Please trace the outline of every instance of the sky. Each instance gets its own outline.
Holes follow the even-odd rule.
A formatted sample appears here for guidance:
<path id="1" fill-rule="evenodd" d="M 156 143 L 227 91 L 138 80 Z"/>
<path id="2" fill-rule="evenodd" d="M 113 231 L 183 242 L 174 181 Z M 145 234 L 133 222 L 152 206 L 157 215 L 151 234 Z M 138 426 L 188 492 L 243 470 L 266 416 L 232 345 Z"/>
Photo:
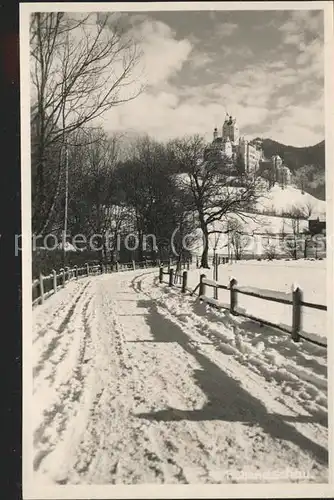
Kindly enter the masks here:
<path id="1" fill-rule="evenodd" d="M 145 90 L 135 99 L 109 111 L 103 116 L 104 127 L 110 131 L 119 130 L 137 134 L 147 134 L 159 140 L 167 140 L 173 137 L 196 133 L 204 135 L 207 140 L 211 140 L 214 126 L 221 130 L 227 112 L 236 118 L 241 134 L 247 138 L 264 137 L 295 146 L 313 145 L 324 139 L 324 121 L 323 12 L 318 10 L 272 11 L 206 11 L 140 12 L 123 15 L 130 34 L 141 48 L 140 78 L 145 84 Z"/>

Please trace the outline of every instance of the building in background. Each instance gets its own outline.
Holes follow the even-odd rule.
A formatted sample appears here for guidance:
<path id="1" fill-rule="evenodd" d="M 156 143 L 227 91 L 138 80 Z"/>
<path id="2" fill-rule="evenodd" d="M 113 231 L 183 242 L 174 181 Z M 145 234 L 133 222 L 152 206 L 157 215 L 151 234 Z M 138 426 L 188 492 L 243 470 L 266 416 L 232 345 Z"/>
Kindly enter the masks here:
<path id="1" fill-rule="evenodd" d="M 215 126 L 213 133 L 213 140 L 206 150 L 206 158 L 211 151 L 220 152 L 222 159 L 227 160 L 227 165 L 231 168 L 231 161 L 239 174 L 245 173 L 255 173 L 258 169 L 260 160 L 263 155 L 260 143 L 251 142 L 240 136 L 239 128 L 236 119 L 229 115 L 227 115 L 224 122 L 221 135 L 219 135 L 218 128 Z"/>
<path id="2" fill-rule="evenodd" d="M 231 114 L 230 116 L 229 116 L 227 115 L 224 122 L 222 129 L 222 135 L 223 139 L 229 138 L 233 145 L 238 145 L 239 141 L 239 129 L 235 118 L 232 118 Z"/>
<path id="3" fill-rule="evenodd" d="M 262 143 L 261 139 L 248 140 L 241 136 L 236 119 L 227 114 L 224 123 L 222 127 L 220 136 L 217 126 L 213 130 L 213 139 L 204 152 L 204 159 L 208 158 L 211 151 L 218 152 L 221 158 L 225 163 L 229 173 L 234 175 L 251 174 L 258 173 L 268 180 L 269 187 L 273 186 L 277 183 L 283 188 L 291 184 L 292 178 L 291 171 L 284 163 L 282 159 L 278 154 L 274 155 L 269 159 L 265 157 L 262 147 Z"/>
<path id="4" fill-rule="evenodd" d="M 233 148 L 232 143 L 229 137 L 230 136 L 219 136 L 218 134 L 218 130 L 219 129 L 215 128 L 213 134 L 213 140 L 211 144 L 208 149 L 212 151 L 213 150 L 218 151 L 221 153 L 221 157 L 224 158 L 232 159 L 233 157 Z"/>
<path id="5" fill-rule="evenodd" d="M 292 175 L 290 170 L 284 163 L 282 159 L 279 155 L 274 155 L 269 159 L 263 155 L 260 159 L 259 166 L 259 174 L 268 180 L 269 188 L 270 188 L 277 184 L 283 188 L 292 184 Z"/>
<path id="6" fill-rule="evenodd" d="M 325 234 L 326 230 L 326 215 L 324 214 L 313 214 L 309 217 L 308 222 L 308 224 L 309 232 L 313 235 Z"/>
<path id="7" fill-rule="evenodd" d="M 260 160 L 262 157 L 262 150 L 257 147 L 251 142 L 242 137 L 239 141 L 238 147 L 237 148 L 239 157 L 241 160 L 241 164 L 243 167 L 243 171 L 247 173 L 247 174 L 251 174 L 257 172 L 259 168 Z"/>

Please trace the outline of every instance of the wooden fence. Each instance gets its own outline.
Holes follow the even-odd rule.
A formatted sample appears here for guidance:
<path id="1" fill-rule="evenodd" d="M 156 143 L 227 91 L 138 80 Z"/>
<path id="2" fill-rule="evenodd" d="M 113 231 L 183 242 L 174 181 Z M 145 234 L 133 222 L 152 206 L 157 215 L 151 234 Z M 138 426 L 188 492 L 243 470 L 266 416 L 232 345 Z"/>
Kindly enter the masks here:
<path id="1" fill-rule="evenodd" d="M 67 267 L 63 268 L 58 271 L 54 270 L 48 275 L 40 274 L 39 279 L 35 279 L 32 283 L 32 305 L 41 304 L 51 295 L 55 293 L 66 285 L 70 281 L 85 277 L 101 275 L 107 273 L 128 271 L 131 270 L 149 268 L 159 266 L 162 264 L 166 264 L 170 267 L 176 261 L 171 259 L 169 261 L 151 260 L 146 260 L 139 262 L 132 261 L 127 263 L 121 263 L 117 262 L 112 264 L 97 264 L 92 265 L 87 263 L 82 267 L 75 266 L 72 268 Z"/>
<path id="2" fill-rule="evenodd" d="M 163 283 L 164 275 L 169 274 L 168 285 L 172 286 L 180 282 L 182 293 L 190 292 L 193 296 L 198 290 L 198 296 L 200 300 L 218 309 L 229 309 L 231 314 L 245 317 L 255 321 L 283 331 L 290 334 L 293 341 L 298 342 L 303 339 L 316 345 L 327 348 L 327 345 L 314 339 L 309 338 L 303 334 L 301 330 L 302 320 L 302 308 L 305 307 L 323 311 L 327 311 L 327 306 L 308 302 L 303 300 L 303 292 L 301 288 L 297 287 L 290 293 L 269 290 L 246 286 L 239 286 L 235 278 L 231 278 L 228 285 L 220 284 L 216 281 L 208 279 L 204 273 L 200 277 L 200 281 L 193 291 L 187 286 L 188 281 L 187 270 L 184 270 L 182 276 L 179 272 L 177 279 L 173 268 L 169 268 L 166 272 L 161 265 L 159 272 L 159 282 Z M 238 307 L 238 294 L 249 296 L 264 300 L 275 302 L 292 306 L 291 321 L 291 327 L 285 327 L 243 312 Z M 219 288 L 230 291 L 230 303 L 225 305 L 217 300 L 217 294 Z M 214 288 L 214 294 L 215 298 L 210 298 L 206 296 L 206 287 Z"/>

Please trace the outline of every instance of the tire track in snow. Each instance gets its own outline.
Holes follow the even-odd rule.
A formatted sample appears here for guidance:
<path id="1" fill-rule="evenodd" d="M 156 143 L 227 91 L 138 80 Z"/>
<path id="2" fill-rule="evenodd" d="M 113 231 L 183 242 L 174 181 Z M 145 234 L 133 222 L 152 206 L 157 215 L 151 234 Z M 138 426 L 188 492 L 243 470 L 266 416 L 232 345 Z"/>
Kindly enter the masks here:
<path id="1" fill-rule="evenodd" d="M 69 375 L 68 379 L 55 387 L 56 399 L 43 413 L 43 420 L 34 433 L 34 447 L 37 451 L 34 458 L 33 467 L 36 472 L 46 457 L 56 449 L 58 444 L 62 437 L 66 432 L 67 425 L 71 422 L 80 404 L 85 385 L 85 379 L 86 375 L 82 372 L 89 359 L 85 359 L 87 345 L 91 332 L 88 319 L 88 309 L 91 305 L 92 299 L 91 295 L 84 294 L 88 285 L 87 285 L 71 307 L 71 314 L 67 313 L 61 324 L 61 333 L 70 326 L 71 322 L 75 323 L 76 319 L 81 316 L 82 322 L 82 330 L 74 332 L 77 335 L 81 334 L 76 362 Z M 69 352 L 65 350 L 64 354 L 59 360 L 60 364 Z M 55 382 L 56 376 L 55 373 L 50 376 L 53 384 Z M 61 369 L 59 364 L 54 367 L 54 371 Z M 69 322 L 65 328 L 65 318 Z M 80 299 L 83 299 L 82 304 L 78 304 Z M 71 348 L 70 341 L 66 347 Z M 38 449 L 41 444 L 43 449 Z"/>
<path id="2" fill-rule="evenodd" d="M 178 477 L 182 477 L 182 468 L 175 463 L 172 459 L 166 460 L 163 456 L 163 449 L 166 444 L 159 439 L 159 435 L 156 429 L 150 427 L 141 429 L 146 443 L 142 451 L 143 457 L 147 462 L 148 467 L 153 473 L 156 479 L 163 483 L 167 482 L 169 484 L 173 482 L 172 479 L 175 474 L 169 466 L 173 464 L 176 468 Z M 147 401 L 141 395 L 145 393 L 144 387 L 141 383 L 144 374 L 140 372 L 135 358 L 126 347 L 126 341 L 122 325 L 118 321 L 115 315 L 113 319 L 114 326 L 114 330 L 117 334 L 118 339 L 122 346 L 122 355 L 127 367 L 131 367 L 132 376 L 129 389 L 136 393 L 134 397 L 137 405 L 143 404 Z M 159 391 L 167 392 L 167 387 L 166 382 L 163 377 L 159 377 L 160 385 L 155 376 L 156 387 L 159 387 Z M 132 283 L 135 289 L 138 284 L 135 278 Z M 148 351 L 144 351 L 143 354 L 148 354 Z"/>
<path id="3" fill-rule="evenodd" d="M 172 475 L 166 469 L 168 462 L 162 458 L 157 434 L 145 425 L 139 424 L 139 419 L 130 416 L 134 405 L 139 405 L 145 400 L 142 396 L 143 392 L 139 386 L 140 380 L 134 368 L 134 360 L 126 345 L 123 329 L 116 316 L 109 313 L 114 309 L 112 300 L 108 299 L 108 295 L 104 292 L 103 297 L 104 303 L 103 308 L 106 312 L 106 319 L 109 323 L 108 329 L 112 334 L 112 342 L 117 356 L 116 360 L 118 367 L 116 371 L 117 384 L 110 389 L 114 395 L 113 402 L 113 412 L 117 412 L 117 418 L 125 423 L 118 430 L 117 438 L 111 444 L 114 458 L 110 467 L 110 475 L 108 482 L 114 483 L 127 481 L 131 478 L 136 479 L 138 472 L 138 468 L 131 466 L 137 461 L 143 463 L 137 482 L 144 476 L 150 479 L 150 481 L 166 482 L 165 478 Z M 86 477 L 91 481 L 95 470 L 104 460 L 103 451 L 96 455 L 84 472 L 90 471 Z M 126 454 L 133 457 L 131 462 L 122 458 L 124 451 L 124 443 L 129 443 L 129 439 L 131 443 L 126 447 Z M 180 469 L 176 464 L 172 471 L 180 475 Z M 119 284 L 120 290 L 117 296 L 122 295 L 122 284 Z M 105 330 L 102 323 L 99 330 Z M 127 397 L 123 398 L 122 394 L 126 393 Z M 128 290 L 129 283 L 125 283 Z M 108 396 L 104 393 L 104 400 Z M 109 417 L 113 420 L 113 413 Z"/>
<path id="4" fill-rule="evenodd" d="M 127 416 L 129 367 L 123 351 L 123 345 L 118 330 L 114 327 L 110 312 L 113 307 L 112 301 L 101 287 L 97 292 L 96 300 L 98 324 L 94 336 L 95 355 L 97 362 L 97 386 L 104 384 L 92 407 L 86 432 L 78 447 L 76 458 L 71 474 L 72 478 L 76 477 L 79 482 L 83 481 L 95 484 L 99 481 L 99 471 L 102 467 L 108 476 L 107 483 L 116 484 L 124 471 L 124 465 L 122 465 L 122 455 L 124 444 L 132 436 L 131 443 L 136 443 L 139 450 L 143 444 L 136 441 L 139 435 L 136 431 L 125 426 Z M 134 444 L 126 452 L 133 453 Z M 112 443 L 109 447 L 110 433 L 112 437 Z M 118 422 L 122 423 L 118 428 L 114 429 Z"/>
<path id="5" fill-rule="evenodd" d="M 161 454 L 161 445 L 157 434 L 152 428 L 144 429 L 144 438 L 149 446 L 150 447 L 144 446 L 143 453 L 144 459 L 147 460 L 149 469 L 154 473 L 155 477 L 163 483 L 166 482 L 170 483 L 173 475 L 169 469 L 167 464 Z M 137 395 L 142 393 L 138 386 L 139 382 L 142 378 L 139 373 L 135 358 L 133 356 L 126 347 L 126 340 L 123 328 L 115 314 L 113 317 L 114 330 L 117 334 L 118 343 L 122 353 L 123 361 L 128 370 L 130 369 L 132 375 L 130 383 L 137 394 L 136 393 L 135 398 L 139 404 L 145 402 L 144 398 Z M 133 288 L 136 293 L 141 294 L 141 282 L 136 275 L 131 282 L 131 288 Z M 151 272 L 145 272 L 139 276 L 142 276 L 152 274 L 152 270 Z M 162 378 L 161 377 L 162 384 L 166 386 Z M 128 283 L 124 282 L 127 289 Z M 120 283 L 121 288 L 124 284 L 124 283 Z"/>
<path id="6" fill-rule="evenodd" d="M 51 329 L 55 330 L 59 328 L 55 322 L 56 317 L 64 315 L 64 309 L 68 311 L 72 308 L 73 302 L 78 301 L 90 283 L 90 279 L 84 286 L 82 282 L 71 282 L 70 284 L 77 286 L 78 290 L 74 293 L 69 302 L 68 301 L 68 297 L 64 298 L 52 312 L 53 320 L 47 320 L 45 324 L 39 325 L 38 318 L 41 313 L 40 309 L 33 310 L 37 317 L 37 321 L 35 325 L 37 332 L 33 340 L 33 344 L 41 340 Z M 47 310 L 50 306 L 50 301 L 45 304 L 47 306 Z M 58 298 L 57 296 L 53 296 L 53 298 Z M 58 293 L 62 293 L 61 289 Z M 66 292 L 70 291 L 67 288 Z"/>
<path id="7" fill-rule="evenodd" d="M 52 328 L 54 335 L 50 340 L 45 350 L 41 354 L 38 364 L 33 369 L 34 386 L 36 386 L 38 377 L 45 367 L 45 364 L 50 361 L 52 356 L 58 347 L 61 347 L 64 340 L 63 334 L 65 330 L 69 330 L 69 326 L 71 325 L 71 321 L 76 311 L 76 309 L 79 303 L 87 293 L 87 289 L 90 283 L 87 283 L 75 298 L 60 316 L 60 318 L 63 317 L 58 327 Z M 56 366 L 53 368 L 53 372 L 56 372 L 57 366 L 63 359 L 66 354 L 66 347 L 70 344 L 71 338 L 65 339 L 66 344 L 63 355 L 57 362 Z M 54 378 L 51 374 L 51 382 Z M 45 332 L 43 336 L 47 335 Z"/>

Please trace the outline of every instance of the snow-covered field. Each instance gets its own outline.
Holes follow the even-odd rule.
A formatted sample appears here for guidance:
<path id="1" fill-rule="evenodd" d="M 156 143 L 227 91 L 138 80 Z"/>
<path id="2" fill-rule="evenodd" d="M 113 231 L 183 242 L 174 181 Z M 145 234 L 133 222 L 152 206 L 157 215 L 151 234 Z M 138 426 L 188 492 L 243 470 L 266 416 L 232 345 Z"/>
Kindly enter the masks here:
<path id="1" fill-rule="evenodd" d="M 33 427 L 33 467 L 35 484 L 99 484 L 269 482 L 328 482 L 327 371 L 326 349 L 302 341 L 296 345 L 285 335 L 240 318 L 231 317 L 227 311 L 215 311 L 188 294 L 182 296 L 178 289 L 158 284 L 158 270 L 133 271 L 84 279 L 69 284 L 33 311 L 33 397 L 29 409 Z"/>
<path id="2" fill-rule="evenodd" d="M 296 284 L 303 290 L 303 300 L 312 303 L 326 305 L 326 260 L 311 261 L 307 260 L 289 260 L 260 261 L 253 260 L 249 261 L 240 261 L 219 266 L 218 282 L 227 286 L 233 276 L 240 286 L 249 286 L 269 290 L 291 293 L 292 285 Z M 265 320 L 291 327 L 292 313 L 292 306 L 267 301 L 239 294 L 238 299 L 238 305 L 248 313 Z M 306 333 L 312 334 L 312 338 L 316 336 L 318 340 L 326 342 L 327 319 L 324 311 L 302 307 L 302 330 Z M 194 288 L 199 283 L 201 274 L 205 274 L 208 279 L 213 279 L 213 268 L 209 270 L 193 269 L 188 273 L 188 286 Z M 218 299 L 223 303 L 229 303 L 229 291 L 218 290 Z M 207 287 L 206 293 L 208 297 L 213 297 L 214 292 L 213 288 Z"/>

